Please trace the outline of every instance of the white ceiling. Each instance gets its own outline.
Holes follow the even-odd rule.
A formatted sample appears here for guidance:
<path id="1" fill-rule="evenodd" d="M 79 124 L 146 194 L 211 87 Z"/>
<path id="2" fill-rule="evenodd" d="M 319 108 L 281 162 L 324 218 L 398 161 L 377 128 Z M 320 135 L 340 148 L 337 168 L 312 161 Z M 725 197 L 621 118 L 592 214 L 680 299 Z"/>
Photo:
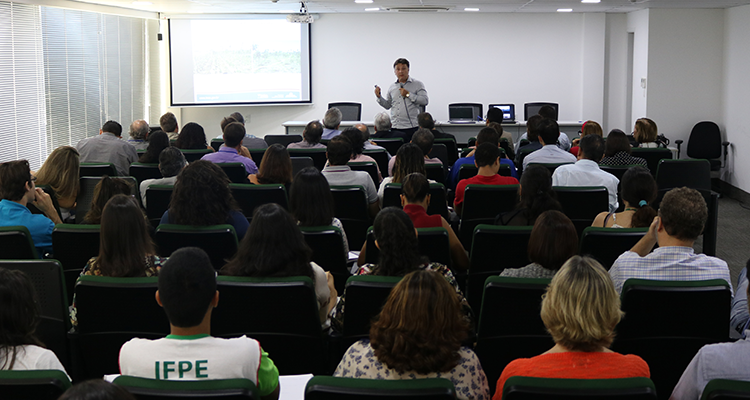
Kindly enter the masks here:
<path id="1" fill-rule="evenodd" d="M 750 0 L 603 0 L 598 4 L 586 4 L 576 0 L 372 0 L 372 4 L 358 4 L 351 0 L 306 1 L 309 13 L 356 13 L 365 12 L 365 8 L 379 8 L 381 12 L 397 12 L 387 10 L 393 7 L 414 7 L 433 6 L 449 8 L 442 12 L 466 12 L 463 8 L 477 8 L 482 12 L 554 12 L 560 8 L 570 8 L 575 12 L 629 12 L 647 8 L 725 8 L 750 4 Z M 74 0 L 79 2 L 99 4 L 146 11 L 160 12 L 170 14 L 199 13 L 281 13 L 298 12 L 300 8 L 300 1 L 286 0 L 200 0 L 147 0 L 152 4 L 130 0 Z"/>

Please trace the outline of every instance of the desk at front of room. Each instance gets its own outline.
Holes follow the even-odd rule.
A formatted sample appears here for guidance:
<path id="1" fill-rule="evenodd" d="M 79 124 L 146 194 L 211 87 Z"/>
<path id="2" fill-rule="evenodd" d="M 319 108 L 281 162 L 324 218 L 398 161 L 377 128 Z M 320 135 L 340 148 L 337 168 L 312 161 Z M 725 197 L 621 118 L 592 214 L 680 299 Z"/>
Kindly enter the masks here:
<path id="1" fill-rule="evenodd" d="M 435 129 L 442 132 L 453 134 L 456 138 L 457 143 L 462 144 L 467 143 L 469 138 L 475 137 L 480 130 L 486 126 L 484 122 L 463 124 L 450 123 L 446 122 L 436 122 Z M 571 139 L 578 137 L 582 126 L 582 122 L 564 122 L 559 122 L 560 130 L 568 135 Z M 514 142 L 517 142 L 519 137 L 526 132 L 526 121 L 509 124 L 502 124 L 504 130 L 512 134 Z M 287 121 L 282 124 L 285 128 L 286 134 L 297 134 L 301 135 L 306 125 L 309 121 Z M 369 127 L 371 132 L 373 132 L 373 121 L 342 121 L 339 129 L 343 130 L 356 124 L 362 123 Z"/>

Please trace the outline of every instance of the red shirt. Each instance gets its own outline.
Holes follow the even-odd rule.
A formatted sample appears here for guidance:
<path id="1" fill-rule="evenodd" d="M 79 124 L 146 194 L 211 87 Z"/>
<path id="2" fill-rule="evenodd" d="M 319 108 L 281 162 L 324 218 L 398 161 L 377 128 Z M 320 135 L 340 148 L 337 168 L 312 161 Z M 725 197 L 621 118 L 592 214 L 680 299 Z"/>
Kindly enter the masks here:
<path id="1" fill-rule="evenodd" d="M 617 353 L 595 352 L 564 352 L 560 353 L 543 354 L 532 358 L 523 358 L 514 360 L 506 366 L 498 380 L 493 400 L 501 400 L 505 381 L 512 376 L 548 378 L 586 379 L 606 379 L 640 377 L 650 377 L 649 367 L 644 360 L 635 355 L 624 355 Z"/>
<path id="2" fill-rule="evenodd" d="M 408 204 L 402 208 L 407 214 L 410 218 L 415 228 L 427 228 L 442 227 L 442 220 L 440 215 L 428 215 L 423 207 L 418 205 L 412 204 Z"/>
<path id="3" fill-rule="evenodd" d="M 502 176 L 497 174 L 492 176 L 485 176 L 479 175 L 466 179 L 462 180 L 457 184 L 455 193 L 454 206 L 462 203 L 464 199 L 464 193 L 465 189 L 468 184 L 497 185 L 515 185 L 520 183 L 516 178 Z"/>

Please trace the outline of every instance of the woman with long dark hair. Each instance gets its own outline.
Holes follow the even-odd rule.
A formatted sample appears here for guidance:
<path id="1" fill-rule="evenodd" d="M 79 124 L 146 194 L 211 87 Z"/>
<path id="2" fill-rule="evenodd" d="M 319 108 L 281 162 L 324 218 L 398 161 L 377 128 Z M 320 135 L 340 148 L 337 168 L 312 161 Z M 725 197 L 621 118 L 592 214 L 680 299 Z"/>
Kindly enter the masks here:
<path id="1" fill-rule="evenodd" d="M 205 226 L 223 224 L 231 224 L 234 228 L 239 241 L 243 238 L 248 228 L 249 224 L 245 216 L 240 212 L 229 187 L 230 181 L 225 172 L 219 166 L 209 161 L 199 160 L 191 163 L 180 172 L 175 183 L 169 208 L 163 215 L 160 221 L 161 224 L 175 224 L 199 226 Z"/>
<path id="2" fill-rule="evenodd" d="M 658 189 L 655 180 L 649 171 L 643 167 L 638 166 L 629 168 L 625 173 L 622 178 L 620 191 L 625 207 L 623 211 L 618 213 L 612 212 L 603 212 L 598 215 L 592 224 L 593 227 L 622 228 L 628 228 L 649 227 L 657 213 L 651 205 L 656 198 Z"/>
<path id="3" fill-rule="evenodd" d="M 86 224 L 100 224 L 104 207 L 112 197 L 119 194 L 130 195 L 132 191 L 130 184 L 126 180 L 105 175 L 97 184 L 94 189 L 91 207 L 84 217 L 81 223 Z"/>
<path id="4" fill-rule="evenodd" d="M 247 177 L 252 184 L 284 184 L 288 190 L 293 178 L 293 172 L 291 160 L 289 153 L 283 145 L 276 143 L 267 148 L 264 154 L 257 174 L 252 174 Z"/>
<path id="5" fill-rule="evenodd" d="M 305 227 L 324 226 L 330 225 L 336 227 L 341 231 L 344 249 L 344 253 L 348 255 L 349 249 L 346 233 L 340 220 L 334 217 L 334 204 L 328 181 L 316 167 L 306 167 L 297 173 L 291 186 L 289 201 L 289 209 L 291 213 L 298 222 L 299 226 Z"/>
<path id="6" fill-rule="evenodd" d="M 306 276 L 313 280 L 319 307 L 321 322 L 325 323 L 330 309 L 335 303 L 337 294 L 333 286 L 333 277 L 316 264 L 310 261 L 311 253 L 294 218 L 278 204 L 270 203 L 259 207 L 254 211 L 252 222 L 244 238 L 240 243 L 237 253 L 220 271 L 221 275 L 259 277 L 279 277 Z"/>
<path id="7" fill-rule="evenodd" d="M 469 326 L 462 314 L 459 299 L 451 285 L 437 272 L 426 270 L 417 270 L 406 275 L 392 290 L 382 310 L 370 330 L 370 338 L 359 341 L 349 348 L 335 371 L 334 376 L 370 379 L 400 379 L 445 378 L 453 381 L 458 399 L 489 399 L 489 385 L 478 358 L 474 352 L 460 343 L 466 338 Z"/>
<path id="8" fill-rule="evenodd" d="M 56 356 L 52 351 L 43 348 L 43 345 L 36 336 L 36 329 L 39 323 L 40 315 L 39 304 L 32 282 L 26 274 L 20 271 L 0 268 L 0 332 L 0 370 L 59 370 L 65 372 L 64 368 Z"/>
<path id="9" fill-rule="evenodd" d="M 420 173 L 426 176 L 426 172 L 423 152 L 418 146 L 412 143 L 406 143 L 399 148 L 396 155 L 392 176 L 384 178 L 379 187 L 378 192 L 379 199 L 382 202 L 386 185 L 390 183 L 402 183 L 406 176 L 412 173 Z"/>
<path id="10" fill-rule="evenodd" d="M 206 139 L 205 132 L 201 125 L 191 122 L 182 127 L 182 128 L 177 139 L 174 144 L 175 147 L 185 150 L 192 149 L 213 149 L 207 144 Z"/>
<path id="11" fill-rule="evenodd" d="M 552 180 L 551 175 L 548 169 L 541 165 L 532 165 L 525 169 L 520 181 L 519 192 L 520 200 L 515 210 L 498 215 L 495 221 L 495 225 L 520 226 L 531 226 L 535 224 L 537 217 L 546 211 L 551 210 L 562 211 L 562 207 L 556 198 L 556 194 L 552 189 Z"/>
<path id="12" fill-rule="evenodd" d="M 158 163 L 159 156 L 162 150 L 170 146 L 169 136 L 161 130 L 157 130 L 148 136 L 148 146 L 145 153 L 141 155 L 138 161 L 140 163 L 148 163 L 153 164 Z"/>

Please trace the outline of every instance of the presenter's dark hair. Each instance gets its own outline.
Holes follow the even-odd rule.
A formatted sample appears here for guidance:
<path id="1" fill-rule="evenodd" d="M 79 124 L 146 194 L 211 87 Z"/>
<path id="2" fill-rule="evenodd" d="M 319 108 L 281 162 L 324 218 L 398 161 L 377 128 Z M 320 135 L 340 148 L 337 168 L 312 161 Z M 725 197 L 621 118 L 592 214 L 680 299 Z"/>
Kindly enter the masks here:
<path id="1" fill-rule="evenodd" d="M 539 125 L 539 137 L 543 140 L 545 145 L 557 144 L 560 135 L 558 123 L 553 119 L 543 118 Z"/>
<path id="2" fill-rule="evenodd" d="M 598 163 L 602 158 L 604 154 L 605 146 L 604 139 L 600 136 L 594 134 L 590 134 L 581 138 L 579 146 L 580 150 L 583 154 L 583 158 L 594 161 Z"/>
<path id="3" fill-rule="evenodd" d="M 391 183 L 403 183 L 403 179 L 408 175 L 412 173 L 419 173 L 426 176 L 424 154 L 420 148 L 420 147 L 413 143 L 406 143 L 399 148 L 397 152 L 392 173 L 393 178 Z"/>
<path id="4" fill-rule="evenodd" d="M 557 111 L 554 106 L 548 105 L 544 105 L 539 109 L 538 114 L 544 118 L 548 118 L 557 121 L 558 116 L 557 115 Z"/>
<path id="5" fill-rule="evenodd" d="M 490 127 L 486 127 L 481 129 L 477 135 L 476 145 L 478 146 L 483 143 L 488 143 L 492 144 L 497 147 L 499 140 L 499 136 L 498 131 Z"/>
<path id="6" fill-rule="evenodd" d="M 103 211 L 106 205 L 111 198 L 117 195 L 131 195 L 132 191 L 132 187 L 126 180 L 118 178 L 114 178 L 104 175 L 94 189 L 92 203 L 90 208 L 83 219 L 83 223 L 90 224 L 100 224 L 102 217 Z"/>
<path id="7" fill-rule="evenodd" d="M 403 64 L 407 66 L 408 69 L 410 66 L 410 64 L 408 60 L 404 58 L 399 58 L 394 62 L 393 66 L 394 68 L 399 64 Z"/>
<path id="8" fill-rule="evenodd" d="M 305 128 L 303 134 L 304 140 L 311 144 L 315 144 L 319 143 L 323 133 L 323 127 L 319 120 L 315 120 L 308 123 Z"/>
<path id="9" fill-rule="evenodd" d="M 420 255 L 419 246 L 413 223 L 409 217 L 402 209 L 395 207 L 387 207 L 378 213 L 373 224 L 373 230 L 380 252 L 380 258 L 374 271 L 375 275 L 388 276 L 403 276 L 415 270 L 428 261 Z"/>
<path id="10" fill-rule="evenodd" d="M 434 141 L 434 136 L 430 130 L 426 128 L 419 128 L 412 137 L 411 143 L 416 144 L 425 155 L 428 155 L 431 151 L 433 147 Z"/>
<path id="11" fill-rule="evenodd" d="M 75 384 L 64 392 L 57 400 L 136 400 L 136 398 L 126 390 L 119 386 L 106 381 L 102 379 L 92 379 Z"/>
<path id="12" fill-rule="evenodd" d="M 557 270 L 571 257 L 577 254 L 579 241 L 576 229 L 572 222 L 566 215 L 559 211 L 551 210 L 542 213 L 536 220 L 532 229 L 528 244 L 528 252 L 529 260 L 540 265 L 546 269 L 551 270 Z"/>
<path id="13" fill-rule="evenodd" d="M 289 205 L 290 212 L 298 221 L 300 226 L 324 226 L 331 225 L 334 215 L 334 206 L 333 199 L 328 181 L 318 169 L 314 167 L 306 167 L 297 173 L 292 183 L 290 192 Z"/>
<path id="14" fill-rule="evenodd" d="M 163 177 L 170 177 L 178 175 L 181 170 L 187 165 L 186 159 L 180 150 L 174 147 L 167 147 L 159 154 L 159 169 Z"/>
<path id="15" fill-rule="evenodd" d="M 31 187 L 31 177 L 29 164 L 27 160 L 18 160 L 16 161 L 11 161 L 0 164 L 0 190 L 2 193 L 2 199 L 17 201 L 22 199 L 27 194 L 26 183 Z"/>
<path id="16" fill-rule="evenodd" d="M 225 224 L 230 217 L 230 212 L 239 209 L 229 188 L 230 181 L 225 172 L 218 166 L 210 161 L 200 160 L 189 163 L 178 175 L 174 187 L 169 210 L 169 223 L 202 226 L 221 224 Z"/>
<path id="17" fill-rule="evenodd" d="M 358 128 L 350 127 L 343 130 L 340 135 L 346 137 L 351 142 L 352 146 L 352 151 L 354 155 L 362 154 L 364 149 L 364 136 L 362 132 Z"/>
<path id="18" fill-rule="evenodd" d="M 291 159 L 286 147 L 278 143 L 274 143 L 265 150 L 256 178 L 260 184 L 282 184 L 286 185 L 291 183 L 293 178 L 293 172 Z"/>
<path id="19" fill-rule="evenodd" d="M 175 147 L 182 149 L 206 149 L 207 147 L 205 132 L 202 126 L 193 122 L 191 122 L 183 126 L 175 143 Z"/>
<path id="20" fill-rule="evenodd" d="M 504 111 L 496 107 L 490 107 L 487 111 L 487 121 L 491 123 L 493 122 L 498 123 L 502 123 L 504 115 Z"/>
<path id="21" fill-rule="evenodd" d="M 430 113 L 426 112 L 425 112 L 418 114 L 417 118 L 418 122 L 418 127 L 423 128 L 430 130 L 434 129 L 435 125 L 435 122 L 433 118 Z"/>
<path id="22" fill-rule="evenodd" d="M 170 146 L 170 141 L 167 134 L 161 130 L 157 130 L 149 135 L 148 140 L 148 146 L 146 152 L 139 157 L 138 163 L 156 163 L 158 162 L 161 151 Z"/>
<path id="23" fill-rule="evenodd" d="M 193 247 L 187 247 L 176 250 L 160 270 L 158 281 L 158 293 L 163 307 L 171 324 L 175 326 L 185 328 L 197 326 L 202 322 L 216 292 L 216 273 L 207 254 L 204 250 Z"/>
<path id="24" fill-rule="evenodd" d="M 154 247 L 146 226 L 146 221 L 140 208 L 135 199 L 131 195 L 118 194 L 111 198 L 105 206 L 101 217 L 100 250 L 95 262 L 103 276 L 116 277 L 142 277 L 146 275 L 145 259 L 152 257 L 155 252 Z"/>
<path id="25" fill-rule="evenodd" d="M 404 178 L 402 185 L 402 193 L 408 203 L 415 203 L 423 201 L 426 198 L 430 191 L 430 185 L 426 176 L 420 173 L 411 173 Z"/>
<path id="26" fill-rule="evenodd" d="M 556 198 L 556 194 L 552 188 L 552 180 L 550 171 L 545 167 L 541 165 L 531 165 L 523 171 L 520 183 L 521 189 L 520 200 L 518 208 L 525 209 L 524 213 L 527 219 L 528 225 L 533 225 L 539 215 L 546 211 L 551 210 L 562 211 L 562 207 Z"/>
<path id="27" fill-rule="evenodd" d="M 105 122 L 101 129 L 102 129 L 103 132 L 108 132 L 116 135 L 117 136 L 121 136 L 122 132 L 122 127 L 119 123 L 115 121 L 109 120 L 109 121 Z"/>
<path id="28" fill-rule="evenodd" d="M 27 275 L 21 271 L 0 268 L 0 311 L 0 358 L 4 359 L 0 366 L 0 370 L 13 370 L 19 348 L 15 346 L 30 345 L 44 346 L 36 336 L 35 332 L 39 322 L 39 303 L 37 299 L 33 284 Z"/>
<path id="29" fill-rule="evenodd" d="M 489 166 L 493 165 L 498 159 L 500 155 L 500 151 L 497 146 L 490 143 L 483 143 L 477 146 L 475 154 L 475 161 L 478 167 Z"/>
<path id="30" fill-rule="evenodd" d="M 605 157 L 612 157 L 620 152 L 626 152 L 627 154 L 631 154 L 632 150 L 629 140 L 626 134 L 622 130 L 614 129 L 609 132 L 605 145 Z"/>
<path id="31" fill-rule="evenodd" d="M 225 144 L 228 147 L 235 148 L 241 144 L 245 136 L 246 132 L 245 126 L 238 122 L 233 122 L 225 126 L 223 132 L 223 136 Z"/>
<path id="32" fill-rule="evenodd" d="M 630 206 L 636 208 L 636 211 L 632 217 L 631 224 L 631 228 L 644 227 L 649 227 L 657 213 L 650 204 L 656 199 L 658 192 L 658 188 L 656 182 L 648 169 L 641 166 L 629 168 L 624 174 L 621 181 L 621 193 L 623 201 L 627 201 Z M 641 206 L 641 201 L 645 201 L 647 203 Z"/>
<path id="33" fill-rule="evenodd" d="M 534 142 L 538 141 L 539 137 L 540 129 L 540 125 L 543 118 L 539 114 L 528 117 L 530 118 L 527 121 L 527 137 L 529 141 Z"/>
<path id="34" fill-rule="evenodd" d="M 351 159 L 353 154 L 352 143 L 346 136 L 341 135 L 337 135 L 328 142 L 327 149 L 327 155 L 330 165 L 346 165 Z"/>
<path id="35" fill-rule="evenodd" d="M 307 245 L 296 221 L 287 211 L 277 204 L 269 203 L 255 209 L 252 221 L 244 238 L 240 243 L 236 255 L 219 271 L 224 275 L 258 277 L 277 277 L 306 276 L 313 279 L 313 273 L 310 261 L 312 252 Z"/>

